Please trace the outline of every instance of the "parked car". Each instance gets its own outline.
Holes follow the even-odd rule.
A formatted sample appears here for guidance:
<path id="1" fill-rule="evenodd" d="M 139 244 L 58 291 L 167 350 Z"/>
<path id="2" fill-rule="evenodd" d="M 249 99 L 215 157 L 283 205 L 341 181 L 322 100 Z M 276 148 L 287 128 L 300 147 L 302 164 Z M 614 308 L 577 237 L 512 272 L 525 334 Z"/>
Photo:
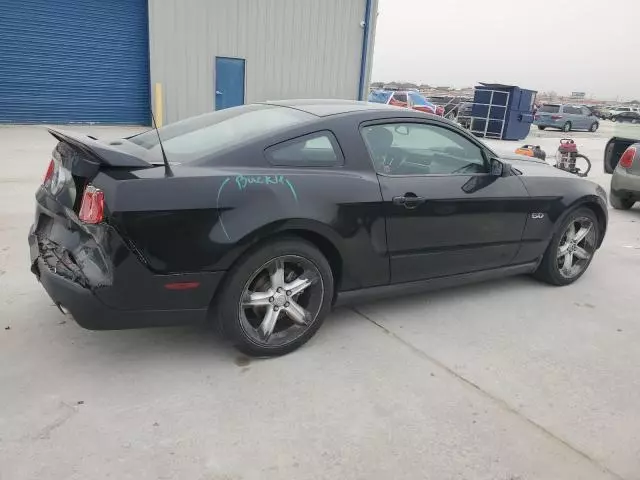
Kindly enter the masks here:
<path id="1" fill-rule="evenodd" d="M 472 122 L 473 102 L 469 101 L 467 102 L 463 102 L 459 105 L 457 115 L 457 122 L 464 128 L 469 129 Z"/>
<path id="2" fill-rule="evenodd" d="M 607 113 L 603 107 L 595 106 L 585 106 L 585 108 L 587 108 L 599 119 L 605 119 L 609 118 L 609 114 Z"/>
<path id="3" fill-rule="evenodd" d="M 617 115 L 622 114 L 620 113 L 625 113 L 633 111 L 631 107 L 617 106 L 616 107 L 612 107 L 608 110 L 610 119 Z"/>
<path id="4" fill-rule="evenodd" d="M 543 104 L 537 111 L 534 117 L 534 123 L 541 130 L 548 128 L 557 128 L 565 132 L 576 130 L 586 130 L 594 132 L 599 128 L 599 122 L 596 116 L 587 108 L 582 106 L 562 104 Z"/>
<path id="5" fill-rule="evenodd" d="M 604 167 L 604 172 L 611 174 L 615 169 L 623 154 L 627 149 L 629 147 L 636 143 L 640 143 L 640 138 L 613 137 L 606 143 L 605 152 L 603 163 Z"/>
<path id="6" fill-rule="evenodd" d="M 455 120 L 458 115 L 459 109 L 461 104 L 470 100 L 462 97 L 448 96 L 429 96 L 429 100 L 433 103 L 444 108 L 442 116 L 451 120 Z"/>
<path id="7" fill-rule="evenodd" d="M 224 335 L 246 354 L 265 356 L 282 355 L 302 345 L 314 335 L 332 306 L 513 274 L 531 274 L 552 285 L 570 285 L 584 274 L 602 242 L 607 226 L 606 193 L 596 184 L 557 169 L 534 158 L 502 159 L 486 145 L 449 120 L 407 109 L 350 101 L 291 100 L 235 107 L 198 116 L 121 140 L 107 141 L 50 128 L 57 141 L 42 186 L 37 190 L 35 220 L 29 234 L 31 268 L 55 304 L 87 329 L 108 329 L 201 322 L 210 317 L 219 322 Z"/>
<path id="8" fill-rule="evenodd" d="M 614 122 L 629 123 L 640 123 L 640 113 L 633 111 L 625 111 L 627 112 L 622 112 L 614 115 L 610 118 Z"/>
<path id="9" fill-rule="evenodd" d="M 617 209 L 624 210 L 628 210 L 633 206 L 635 202 L 640 201 L 640 143 L 635 143 L 628 147 L 621 156 L 613 172 L 610 189 L 610 201 L 612 206 Z"/>
<path id="10" fill-rule="evenodd" d="M 417 92 L 402 90 L 373 90 L 368 97 L 369 102 L 386 104 L 396 106 L 408 108 L 441 116 L 444 112 L 444 108 L 438 106 L 431 102 L 425 97 Z"/>

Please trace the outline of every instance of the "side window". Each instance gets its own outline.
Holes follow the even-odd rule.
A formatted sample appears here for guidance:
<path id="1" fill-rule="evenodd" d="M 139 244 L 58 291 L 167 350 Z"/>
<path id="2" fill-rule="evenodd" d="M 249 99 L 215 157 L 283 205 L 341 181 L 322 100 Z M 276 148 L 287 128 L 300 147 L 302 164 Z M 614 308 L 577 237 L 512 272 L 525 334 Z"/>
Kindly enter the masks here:
<path id="1" fill-rule="evenodd" d="M 272 146 L 266 149 L 265 153 L 269 162 L 274 165 L 283 166 L 327 166 L 342 165 L 344 162 L 343 155 L 333 134 L 327 131 L 323 131 L 286 141 Z"/>
<path id="2" fill-rule="evenodd" d="M 394 93 L 393 96 L 393 100 L 397 102 L 407 103 L 408 102 L 407 95 L 408 94 L 402 93 Z"/>
<path id="3" fill-rule="evenodd" d="M 582 114 L 587 116 L 591 116 L 592 114 L 591 110 L 589 108 L 585 107 L 581 107 Z"/>
<path id="4" fill-rule="evenodd" d="M 394 123 L 390 124 L 365 126 L 361 131 L 377 173 L 388 175 L 469 174 L 488 172 L 488 165 L 481 148 L 461 134 L 447 128 L 431 124 L 411 123 Z"/>

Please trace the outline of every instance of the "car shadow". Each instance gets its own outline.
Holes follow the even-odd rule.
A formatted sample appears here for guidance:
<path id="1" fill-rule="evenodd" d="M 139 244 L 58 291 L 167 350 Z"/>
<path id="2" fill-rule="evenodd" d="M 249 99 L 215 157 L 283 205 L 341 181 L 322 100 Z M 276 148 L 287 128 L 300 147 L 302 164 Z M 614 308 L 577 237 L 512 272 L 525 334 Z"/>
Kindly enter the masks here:
<path id="1" fill-rule="evenodd" d="M 177 362 L 185 361 L 185 367 L 192 362 L 231 364 L 242 367 L 260 359 L 250 359 L 236 350 L 230 343 L 225 340 L 214 325 L 204 324 L 124 330 L 92 331 L 84 329 L 75 323 L 72 317 L 64 316 L 52 307 L 50 303 L 37 306 L 43 312 L 38 316 L 42 321 L 43 333 L 50 341 L 64 349 L 67 355 L 81 360 L 83 364 L 94 363 L 103 367 L 105 362 L 115 361 L 119 364 L 128 362 L 165 363 L 169 360 Z M 499 297 L 512 291 L 535 288 L 553 288 L 526 276 L 508 278 L 391 298 L 337 308 L 330 314 L 320 330 L 303 351 L 308 349 L 333 350 L 332 342 L 340 342 L 345 329 L 353 329 L 353 322 L 367 320 L 362 311 L 371 312 L 380 309 L 397 311 L 398 318 L 402 321 L 402 313 L 417 308 L 434 308 L 452 306 L 461 298 L 494 296 Z"/>

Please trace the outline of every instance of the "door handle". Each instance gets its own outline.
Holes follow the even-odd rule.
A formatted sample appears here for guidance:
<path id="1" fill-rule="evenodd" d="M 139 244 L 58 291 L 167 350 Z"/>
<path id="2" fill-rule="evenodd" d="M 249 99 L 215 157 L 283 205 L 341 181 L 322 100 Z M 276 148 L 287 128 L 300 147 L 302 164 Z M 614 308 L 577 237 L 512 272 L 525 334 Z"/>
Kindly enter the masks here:
<path id="1" fill-rule="evenodd" d="M 417 196 L 413 194 L 408 193 L 403 196 L 397 196 L 392 198 L 393 204 L 396 205 L 403 206 L 407 209 L 413 209 L 425 202 L 427 199 L 423 197 Z"/>
<path id="2" fill-rule="evenodd" d="M 222 92 L 218 90 L 216 90 L 215 94 L 218 95 L 222 95 Z"/>

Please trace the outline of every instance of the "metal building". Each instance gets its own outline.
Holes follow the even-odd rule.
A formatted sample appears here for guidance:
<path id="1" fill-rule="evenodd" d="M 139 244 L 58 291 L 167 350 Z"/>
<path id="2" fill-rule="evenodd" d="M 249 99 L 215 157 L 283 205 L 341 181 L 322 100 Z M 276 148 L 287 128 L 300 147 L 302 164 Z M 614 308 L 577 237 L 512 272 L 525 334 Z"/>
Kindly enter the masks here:
<path id="1" fill-rule="evenodd" d="M 0 123 L 72 123 L 149 124 L 152 107 L 158 123 L 168 123 L 192 115 L 249 102 L 288 98 L 364 98 L 369 80 L 377 5 L 376 0 L 0 0 L 0 119 Z"/>

